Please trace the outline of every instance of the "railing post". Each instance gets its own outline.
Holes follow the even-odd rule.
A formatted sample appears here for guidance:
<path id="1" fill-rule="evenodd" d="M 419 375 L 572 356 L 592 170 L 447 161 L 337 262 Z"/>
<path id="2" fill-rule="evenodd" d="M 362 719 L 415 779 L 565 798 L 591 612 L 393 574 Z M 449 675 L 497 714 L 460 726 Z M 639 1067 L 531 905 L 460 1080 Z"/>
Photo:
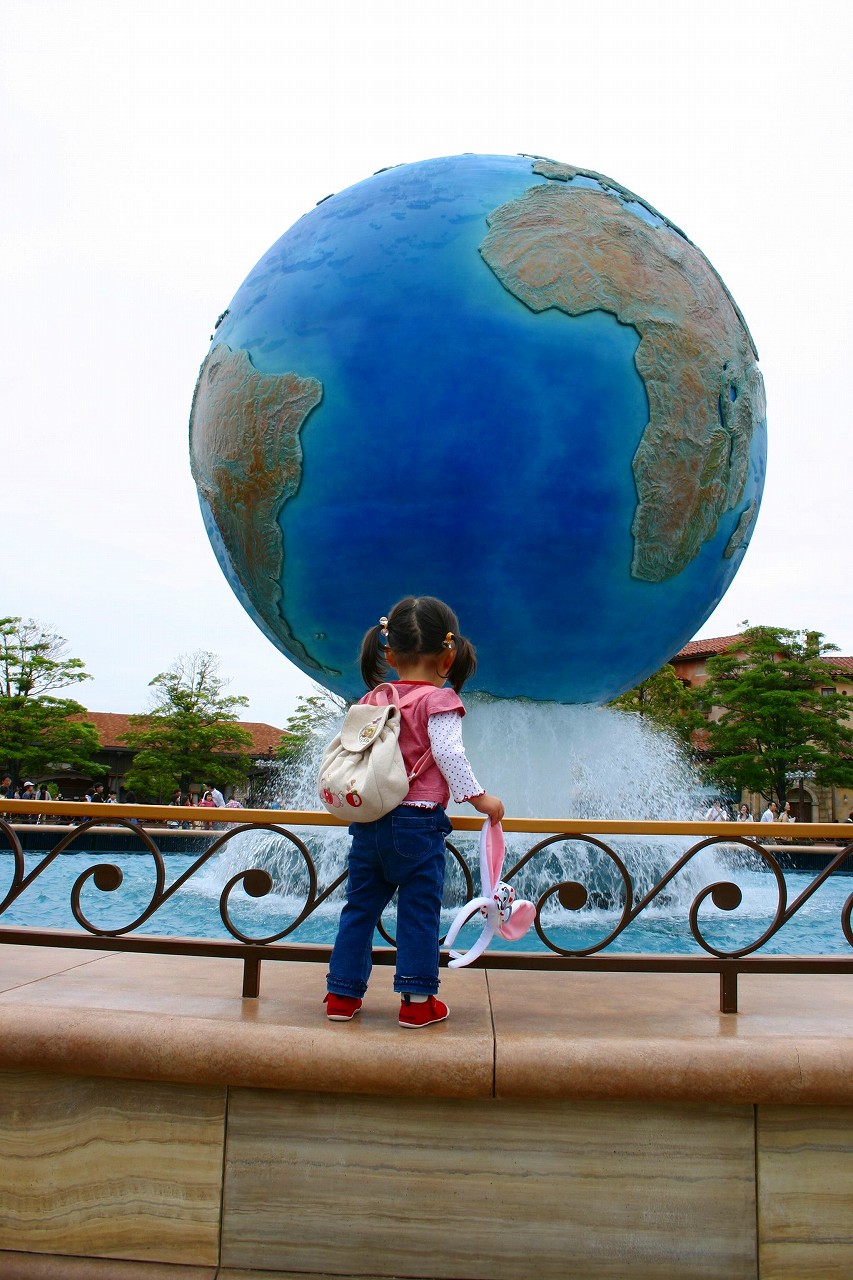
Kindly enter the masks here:
<path id="1" fill-rule="evenodd" d="M 242 994 L 243 998 L 258 998 L 260 989 L 261 956 L 256 957 L 245 957 L 243 963 L 243 983 Z"/>
<path id="2" fill-rule="evenodd" d="M 725 1013 L 738 1013 L 738 969 L 732 966 L 724 965 L 720 969 L 720 1012 Z"/>

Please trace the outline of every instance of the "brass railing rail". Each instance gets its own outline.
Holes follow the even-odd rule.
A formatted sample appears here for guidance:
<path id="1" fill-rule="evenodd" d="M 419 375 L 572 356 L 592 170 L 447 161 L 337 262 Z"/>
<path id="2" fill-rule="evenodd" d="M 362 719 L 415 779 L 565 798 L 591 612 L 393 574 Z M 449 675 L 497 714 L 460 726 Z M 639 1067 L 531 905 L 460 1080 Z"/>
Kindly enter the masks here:
<path id="1" fill-rule="evenodd" d="M 328 961 L 331 945 L 286 941 L 346 880 L 345 870 L 320 887 L 315 862 L 299 829 L 344 826 L 326 812 L 212 809 L 1 800 L 0 809 L 0 943 L 88 949 L 239 958 L 243 964 L 243 996 L 259 995 L 261 960 Z M 596 901 L 588 886 L 579 880 L 559 880 L 538 893 L 535 926 L 543 951 L 487 951 L 475 964 L 485 968 L 712 973 L 719 976 L 721 1012 L 736 1012 L 739 973 L 853 973 L 853 891 L 848 895 L 839 915 L 839 956 L 756 955 L 853 855 L 853 834 L 849 823 L 812 823 L 792 829 L 786 824 L 508 818 L 503 831 L 540 837 L 503 872 L 509 884 L 537 862 L 544 865 L 553 847 L 567 841 L 585 845 L 620 887 L 617 923 L 595 942 L 571 950 L 554 936 L 550 909 L 559 905 L 566 919 Z M 267 869 L 249 865 L 234 873 L 222 886 L 219 903 L 221 921 L 233 940 L 158 936 L 137 932 L 239 833 L 253 830 L 273 832 L 302 865 L 305 905 L 285 927 L 263 937 L 250 936 L 231 916 L 231 896 L 238 885 L 253 899 L 270 894 L 274 883 Z M 759 936 L 735 946 L 714 945 L 704 933 L 699 913 L 708 900 L 720 911 L 736 913 L 742 897 L 738 884 L 726 879 L 703 886 L 694 896 L 687 914 L 691 937 L 704 955 L 605 953 L 632 922 L 665 895 L 673 880 L 702 850 L 721 845 L 732 859 L 746 858 L 772 876 L 776 890 L 776 910 Z M 3 916 L 63 854 L 84 851 L 87 835 L 101 837 L 107 831 L 122 833 L 153 860 L 154 886 L 147 905 L 119 927 L 101 927 L 87 917 L 80 900 L 89 882 L 105 895 L 118 891 L 123 874 L 108 856 L 77 875 L 68 902 L 78 929 L 54 929 L 2 925 Z M 601 837 L 687 837 L 692 843 L 653 885 L 638 893 L 625 859 Z M 803 849 L 802 840 L 835 842 L 807 849 L 826 862 L 790 903 L 783 867 L 787 852 Z M 169 883 L 162 845 L 175 838 L 201 837 L 202 849 L 181 873 Z M 27 872 L 25 862 L 27 835 L 34 830 L 53 844 Z M 459 905 L 476 895 L 471 868 L 451 841 L 448 849 L 458 866 L 465 895 Z M 379 925 L 388 946 L 374 949 L 375 964 L 394 964 L 394 938 Z M 480 817 L 454 817 L 455 831 L 479 831 Z M 164 825 L 178 821 L 194 824 L 191 830 L 177 831 Z M 197 830 L 199 823 L 220 824 L 210 831 Z M 39 827 L 23 827 L 37 818 Z"/>

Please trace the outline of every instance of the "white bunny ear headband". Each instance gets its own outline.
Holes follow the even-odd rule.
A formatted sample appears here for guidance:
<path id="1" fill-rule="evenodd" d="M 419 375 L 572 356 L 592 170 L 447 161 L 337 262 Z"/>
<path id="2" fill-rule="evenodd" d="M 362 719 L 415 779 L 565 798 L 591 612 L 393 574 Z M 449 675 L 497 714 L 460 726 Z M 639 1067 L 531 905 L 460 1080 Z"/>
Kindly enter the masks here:
<path id="1" fill-rule="evenodd" d="M 495 933 L 513 942 L 523 937 L 536 917 L 536 905 L 526 900 L 515 900 L 515 889 L 500 880 L 505 854 L 504 836 L 500 824 L 493 825 L 487 820 L 483 826 L 480 839 L 481 896 L 471 900 L 458 911 L 446 936 L 445 943 L 449 950 L 463 926 L 479 910 L 485 922 L 479 937 L 466 953 L 450 950 L 449 968 L 465 967 L 482 955 Z"/>

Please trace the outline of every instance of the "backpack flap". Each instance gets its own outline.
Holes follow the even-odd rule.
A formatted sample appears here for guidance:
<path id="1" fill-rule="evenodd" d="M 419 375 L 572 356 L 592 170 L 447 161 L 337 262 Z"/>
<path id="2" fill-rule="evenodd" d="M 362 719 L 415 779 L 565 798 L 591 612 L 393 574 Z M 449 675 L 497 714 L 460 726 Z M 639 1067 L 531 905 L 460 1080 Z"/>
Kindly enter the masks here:
<path id="1" fill-rule="evenodd" d="M 363 704 L 357 704 L 348 709 L 340 734 L 341 746 L 347 751 L 358 753 L 370 748 L 385 729 L 389 721 L 399 718 L 400 713 L 398 707 L 393 704 L 382 706 Z"/>

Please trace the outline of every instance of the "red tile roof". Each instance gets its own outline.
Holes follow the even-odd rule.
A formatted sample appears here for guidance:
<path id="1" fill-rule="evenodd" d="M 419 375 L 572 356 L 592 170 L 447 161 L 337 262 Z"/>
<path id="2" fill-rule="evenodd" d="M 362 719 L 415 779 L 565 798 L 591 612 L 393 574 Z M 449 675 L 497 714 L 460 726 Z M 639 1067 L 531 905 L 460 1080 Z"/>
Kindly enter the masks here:
<path id="1" fill-rule="evenodd" d="M 691 641 L 680 650 L 670 661 L 695 659 L 728 652 L 737 647 L 744 637 L 740 634 Z M 821 656 L 823 662 L 835 672 L 853 672 L 853 656 L 825 654 Z"/>
<path id="2" fill-rule="evenodd" d="M 853 656 L 829 655 L 825 655 L 823 659 L 827 665 L 835 671 L 840 672 L 845 672 L 853 674 Z"/>
<path id="3" fill-rule="evenodd" d="M 87 711 L 84 716 L 77 716 L 72 718 L 84 720 L 94 724 L 99 734 L 102 750 L 126 749 L 126 736 L 131 728 L 131 718 L 129 714 Z M 240 722 L 241 727 L 251 733 L 252 741 L 248 751 L 254 757 L 274 752 L 284 733 L 282 729 L 260 722 Z"/>
<path id="4" fill-rule="evenodd" d="M 672 662 L 682 659 L 689 659 L 715 655 L 727 652 L 736 646 L 743 639 L 742 634 L 739 633 L 735 635 L 691 641 L 680 650 L 673 658 Z"/>

